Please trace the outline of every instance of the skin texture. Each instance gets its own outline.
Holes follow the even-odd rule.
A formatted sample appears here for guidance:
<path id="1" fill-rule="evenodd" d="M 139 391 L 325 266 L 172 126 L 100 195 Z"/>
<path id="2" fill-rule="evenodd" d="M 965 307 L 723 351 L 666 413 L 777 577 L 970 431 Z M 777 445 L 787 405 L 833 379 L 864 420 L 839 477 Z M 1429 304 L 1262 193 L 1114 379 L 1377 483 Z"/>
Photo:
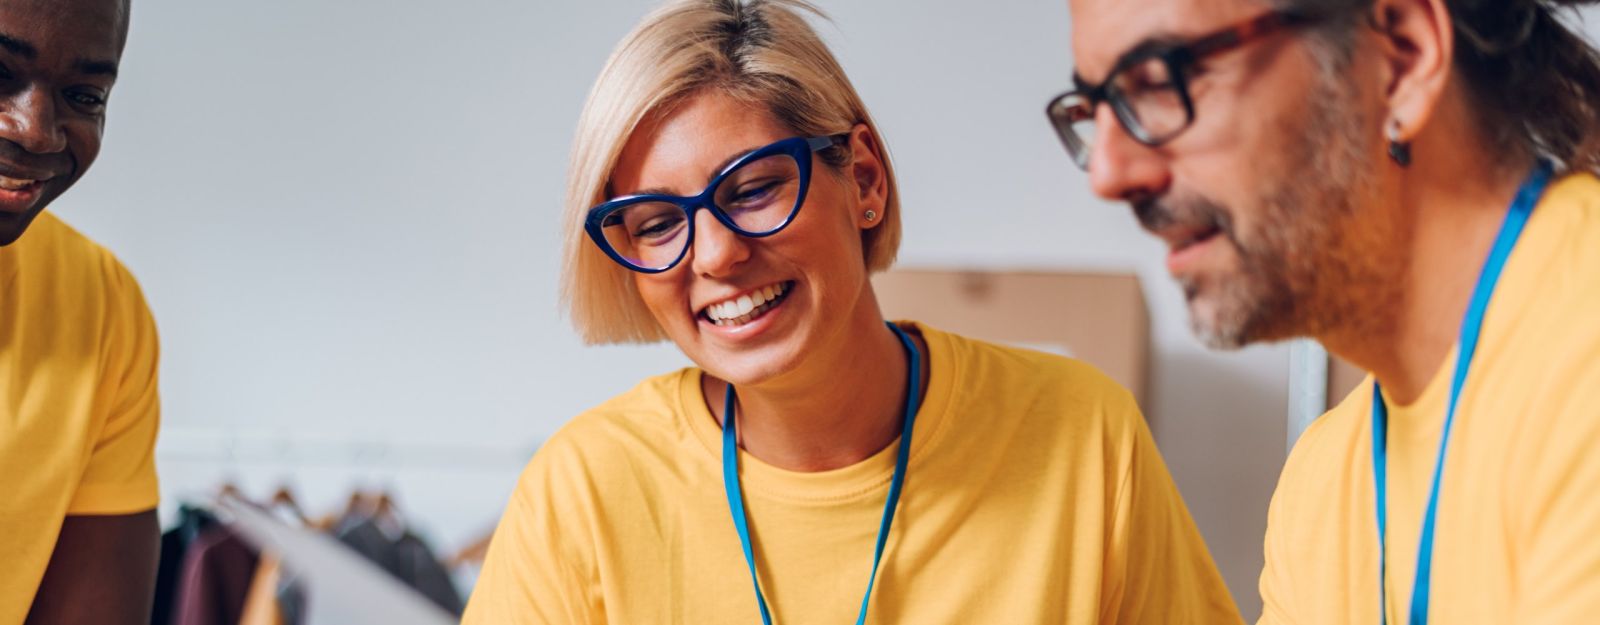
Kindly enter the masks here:
<path id="1" fill-rule="evenodd" d="M 779 234 L 759 239 L 741 237 L 719 224 L 708 210 L 695 213 L 696 237 L 684 261 L 661 275 L 635 274 L 636 284 L 648 308 L 677 346 L 707 373 L 702 382 L 708 405 L 720 421 L 723 394 L 729 381 L 738 387 L 740 445 L 763 461 L 790 470 L 817 471 L 851 465 L 887 446 L 899 433 L 907 363 L 901 343 L 886 329 L 865 268 L 861 232 L 883 221 L 863 216 L 868 209 L 882 216 L 888 191 L 876 138 L 861 124 L 850 132 L 851 162 L 840 172 L 813 155 L 813 172 L 806 202 L 792 223 Z M 779 123 L 768 111 L 708 89 L 645 121 L 626 144 L 610 184 L 618 197 L 649 189 L 680 195 L 696 195 L 729 158 L 798 134 Z M 707 304 L 785 280 L 795 285 L 759 335 L 732 339 L 698 317 Z"/>
<path id="2" fill-rule="evenodd" d="M 1196 334 L 1221 349 L 1300 336 L 1315 337 L 1335 353 L 1377 374 L 1391 398 L 1404 404 L 1414 399 L 1450 350 L 1456 327 L 1439 319 L 1459 319 L 1504 210 L 1531 161 L 1498 155 L 1478 132 L 1467 94 L 1452 69 L 1451 26 L 1442 0 L 1379 0 L 1370 14 L 1358 16 L 1353 52 L 1342 60 L 1305 30 L 1287 30 L 1204 61 L 1190 83 L 1197 119 L 1186 132 L 1159 148 L 1137 144 L 1114 120 L 1109 107 L 1100 107 L 1090 167 L 1091 186 L 1099 196 L 1128 203 L 1147 228 L 1176 247 L 1197 231 L 1219 230 L 1218 236 L 1169 256 L 1169 268 L 1186 291 Z M 1100 81 L 1119 56 L 1145 39 L 1167 37 L 1184 40 L 1253 18 L 1272 8 L 1260 0 L 1072 0 L 1073 45 L 1081 77 Z M 1413 142 L 1414 164 L 1403 168 L 1387 157 L 1386 126 L 1398 121 L 1402 140 Z"/>
<path id="3" fill-rule="evenodd" d="M 41 180 L 38 190 L 21 198 L 0 193 L 0 246 L 15 242 L 37 214 L 81 178 L 99 153 L 106 107 L 127 34 L 127 4 L 119 0 L 8 0 L 0 4 L 0 100 L 0 175 Z M 26 623 L 54 625 L 148 623 L 156 570 L 159 528 L 154 510 L 128 515 L 67 517 Z"/>
<path id="4" fill-rule="evenodd" d="M 145 625 L 150 619 L 159 551 L 159 526 L 156 512 L 152 510 L 132 515 L 106 516 L 70 516 L 66 518 L 51 560 L 28 617 L 26 625 Z"/>
<path id="5" fill-rule="evenodd" d="M 0 191 L 0 245 L 7 245 L 19 238 L 36 215 L 81 178 L 99 154 L 106 108 L 126 39 L 128 6 L 120 0 L 7 0 L 0 9 L 0 65 L 0 175 L 41 181 L 37 189 L 20 197 Z"/>

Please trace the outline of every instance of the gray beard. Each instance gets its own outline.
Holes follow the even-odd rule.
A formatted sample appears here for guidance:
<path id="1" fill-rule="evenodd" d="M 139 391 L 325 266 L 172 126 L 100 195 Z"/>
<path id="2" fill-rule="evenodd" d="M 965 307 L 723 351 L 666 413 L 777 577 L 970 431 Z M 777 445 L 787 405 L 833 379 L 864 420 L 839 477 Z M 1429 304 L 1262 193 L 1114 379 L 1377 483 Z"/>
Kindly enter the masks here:
<path id="1" fill-rule="evenodd" d="M 1398 301 L 1400 287 L 1393 277 L 1400 259 L 1382 250 L 1391 246 L 1369 244 L 1374 236 L 1387 240 L 1387 223 L 1359 207 L 1374 206 L 1377 173 L 1371 155 L 1374 147 L 1364 131 L 1366 121 L 1336 74 L 1328 71 L 1305 103 L 1306 116 L 1291 116 L 1282 132 L 1292 140 L 1282 159 L 1269 159 L 1284 166 L 1266 178 L 1256 203 L 1260 217 L 1248 233 L 1225 228 L 1223 242 L 1233 247 L 1239 265 L 1229 275 L 1179 279 L 1189 304 L 1191 328 L 1201 342 L 1214 349 L 1234 350 L 1249 344 L 1358 328 L 1369 322 L 1361 305 L 1388 297 L 1387 304 Z"/>

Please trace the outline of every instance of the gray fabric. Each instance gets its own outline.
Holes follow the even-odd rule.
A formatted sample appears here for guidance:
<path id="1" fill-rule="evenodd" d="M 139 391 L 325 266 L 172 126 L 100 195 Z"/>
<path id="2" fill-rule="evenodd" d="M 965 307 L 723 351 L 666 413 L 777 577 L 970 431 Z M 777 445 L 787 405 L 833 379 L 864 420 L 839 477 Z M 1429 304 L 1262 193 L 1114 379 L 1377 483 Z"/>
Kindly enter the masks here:
<path id="1" fill-rule="evenodd" d="M 336 538 L 422 594 L 434 603 L 455 616 L 461 616 L 464 604 L 450 577 L 448 570 L 436 559 L 431 548 L 421 539 L 408 531 L 393 540 L 370 518 L 348 519 L 336 532 Z"/>

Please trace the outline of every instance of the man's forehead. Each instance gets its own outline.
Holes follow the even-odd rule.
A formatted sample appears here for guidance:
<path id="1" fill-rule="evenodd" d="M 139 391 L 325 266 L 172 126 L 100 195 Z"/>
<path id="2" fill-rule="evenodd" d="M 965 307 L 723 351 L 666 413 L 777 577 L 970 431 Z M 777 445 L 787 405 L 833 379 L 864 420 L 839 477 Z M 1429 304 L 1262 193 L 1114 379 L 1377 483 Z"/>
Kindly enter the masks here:
<path id="1" fill-rule="evenodd" d="M 1121 55 L 1145 41 L 1159 38 L 1191 36 L 1211 31 L 1256 14 L 1270 5 L 1266 0 L 1069 0 L 1072 35 L 1072 48 L 1076 71 L 1090 81 L 1099 81 L 1111 68 Z"/>
<path id="2" fill-rule="evenodd" d="M 128 0 L 0 0 L 0 32 L 11 38 L 24 41 L 46 54 L 59 53 L 116 58 L 120 56 L 128 25 Z"/>

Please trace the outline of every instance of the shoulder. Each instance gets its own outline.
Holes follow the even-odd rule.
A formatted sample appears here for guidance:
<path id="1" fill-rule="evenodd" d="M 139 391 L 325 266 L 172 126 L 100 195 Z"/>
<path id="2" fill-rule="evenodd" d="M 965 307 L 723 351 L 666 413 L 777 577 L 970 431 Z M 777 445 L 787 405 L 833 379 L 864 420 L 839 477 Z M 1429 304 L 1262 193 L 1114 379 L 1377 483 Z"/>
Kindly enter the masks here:
<path id="1" fill-rule="evenodd" d="M 692 368 L 648 378 L 629 390 L 579 414 L 559 429 L 542 444 L 523 472 L 523 488 L 543 488 L 555 481 L 577 479 L 582 482 L 609 481 L 613 479 L 636 479 L 636 468 L 643 464 L 674 462 L 690 434 L 683 425 L 681 387 L 698 372 Z"/>
<path id="2" fill-rule="evenodd" d="M 142 304 L 143 299 L 136 280 L 123 264 L 112 252 L 75 229 L 47 210 L 39 214 L 17 245 L 23 271 L 31 276 L 30 281 L 41 285 L 58 287 L 54 292 L 79 298 L 102 295 L 115 300 L 133 300 Z"/>
<path id="3" fill-rule="evenodd" d="M 1553 183 L 1530 219 L 1528 228 L 1518 246 L 1520 250 L 1525 245 L 1531 249 L 1530 255 L 1538 260 L 1540 279 L 1561 283 L 1555 285 L 1561 292 L 1588 298 L 1600 297 L 1600 286 L 1594 278 L 1600 277 L 1600 179 L 1589 173 L 1571 174 Z"/>
<path id="4" fill-rule="evenodd" d="M 86 278 L 99 277 L 107 260 L 111 255 L 102 247 L 67 224 L 48 210 L 38 214 L 21 238 L 13 244 L 19 257 L 19 263 L 29 275 L 48 274 L 43 277 L 53 282 L 63 279 L 81 281 Z"/>
<path id="5" fill-rule="evenodd" d="M 957 438 L 1003 446 L 1015 453 L 1033 453 L 1060 458 L 1115 450 L 1115 456 L 1132 455 L 1146 428 L 1134 395 L 1093 365 L 1074 359 L 1031 349 L 996 344 L 921 327 L 934 355 L 930 400 L 947 402 L 945 427 L 961 432 Z M 942 395 L 941 400 L 931 399 L 936 392 Z"/>
<path id="6" fill-rule="evenodd" d="M 1552 182 L 1542 203 L 1573 203 L 1585 207 L 1584 209 L 1592 214 L 1600 213 L 1600 178 L 1589 172 L 1572 173 Z"/>
<path id="7" fill-rule="evenodd" d="M 1514 366 L 1512 370 L 1498 372 L 1508 379 L 1516 379 L 1534 391 L 1533 397 L 1558 401 L 1588 387 L 1600 372 L 1600 316 L 1593 311 L 1600 308 L 1600 179 L 1589 173 L 1572 174 L 1554 183 L 1533 216 L 1519 249 L 1527 245 L 1527 264 L 1507 269 L 1507 280 L 1497 289 L 1485 332 L 1499 330 L 1508 343 L 1504 346 L 1480 345 L 1480 358 L 1498 356 Z M 1535 370 L 1538 376 L 1526 375 Z"/>
<path id="8" fill-rule="evenodd" d="M 924 328 L 923 332 L 931 341 L 939 340 L 948 344 L 951 365 L 963 392 L 970 398 L 986 401 L 1001 399 L 1010 405 L 1046 409 L 1079 408 L 1120 415 L 1137 414 L 1137 405 L 1131 393 L 1092 364 L 1076 359 L 1027 348 L 1003 345 Z"/>
<path id="9" fill-rule="evenodd" d="M 1351 469 L 1354 464 L 1371 461 L 1370 416 L 1372 385 L 1369 379 L 1359 384 L 1338 404 L 1315 420 L 1297 440 L 1284 465 L 1271 501 L 1271 515 L 1299 516 L 1297 511 L 1314 502 L 1326 502 L 1328 492 L 1345 492 L 1344 483 L 1354 475 L 1368 475 Z"/>

